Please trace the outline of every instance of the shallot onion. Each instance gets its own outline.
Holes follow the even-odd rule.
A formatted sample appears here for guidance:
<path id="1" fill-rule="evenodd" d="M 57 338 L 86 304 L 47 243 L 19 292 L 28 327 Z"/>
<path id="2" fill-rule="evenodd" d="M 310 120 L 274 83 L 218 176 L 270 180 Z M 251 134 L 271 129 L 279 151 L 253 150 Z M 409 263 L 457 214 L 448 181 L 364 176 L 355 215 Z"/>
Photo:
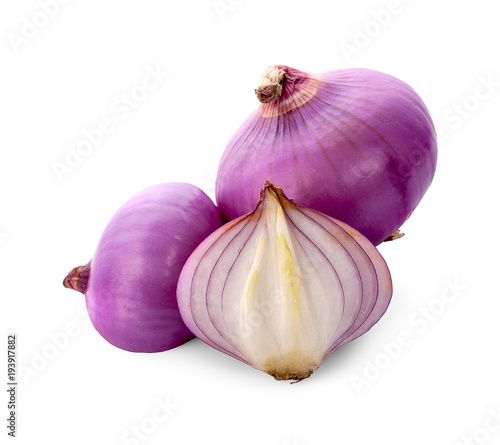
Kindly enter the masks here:
<path id="1" fill-rule="evenodd" d="M 280 380 L 301 380 L 310 376 L 330 354 L 343 345 L 368 331 L 386 311 L 392 295 L 391 277 L 385 261 L 371 242 L 364 236 L 343 222 L 290 201 L 280 188 L 266 181 L 259 201 L 255 209 L 218 229 L 199 245 L 184 265 L 178 282 L 177 297 L 182 318 L 193 333 L 207 344 Z"/>
<path id="2" fill-rule="evenodd" d="M 108 342 L 127 351 L 140 352 L 160 352 L 178 346 L 195 337 L 182 321 L 177 304 L 176 286 L 183 264 L 200 242 L 222 224 L 217 208 L 205 193 L 193 185 L 185 183 L 166 183 L 150 187 L 135 194 L 115 213 L 103 232 L 92 260 L 88 264 L 73 269 L 65 279 L 64 286 L 84 293 L 88 312 L 94 327 Z"/>
<path id="3" fill-rule="evenodd" d="M 436 134 L 431 117 L 423 101 L 411 87 L 394 77 L 377 71 L 358 68 L 329 71 L 322 74 L 310 74 L 282 65 L 270 67 L 264 72 L 256 94 L 261 103 L 231 138 L 221 159 L 216 180 L 216 201 L 225 219 L 229 221 L 251 211 L 258 198 L 257 192 L 266 179 L 278 184 L 299 203 L 337 218 L 355 228 L 376 244 L 391 236 L 413 212 L 431 183 L 435 172 L 437 156 Z"/>

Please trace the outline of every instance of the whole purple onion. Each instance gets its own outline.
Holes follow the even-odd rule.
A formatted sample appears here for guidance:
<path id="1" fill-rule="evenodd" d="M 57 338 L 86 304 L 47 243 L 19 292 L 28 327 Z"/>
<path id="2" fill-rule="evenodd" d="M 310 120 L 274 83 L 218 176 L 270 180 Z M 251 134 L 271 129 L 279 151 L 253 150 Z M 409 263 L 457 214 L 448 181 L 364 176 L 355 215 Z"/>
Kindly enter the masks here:
<path id="1" fill-rule="evenodd" d="M 203 239 L 221 226 L 222 222 L 216 207 L 205 193 L 193 185 L 185 183 L 167 183 L 153 186 L 139 192 L 130 198 L 114 215 L 103 232 L 92 260 L 87 265 L 74 268 L 65 279 L 64 286 L 84 293 L 89 316 L 95 328 L 110 343 L 124 350 L 135 352 L 160 352 L 179 346 L 194 337 L 181 319 L 176 298 L 176 286 L 182 267 L 189 256 Z"/>
<path id="2" fill-rule="evenodd" d="M 432 181 L 436 166 L 437 155 L 436 134 L 429 112 L 421 99 L 410 86 L 392 76 L 368 69 L 346 69 L 326 72 L 318 75 L 306 73 L 286 66 L 272 66 L 265 71 L 256 94 L 262 104 L 248 118 L 230 140 L 220 162 L 216 182 L 216 199 L 224 218 L 231 220 L 252 210 L 258 198 L 261 186 L 267 180 L 280 185 L 296 202 L 334 217 L 357 229 L 376 245 L 396 231 L 415 209 Z"/>

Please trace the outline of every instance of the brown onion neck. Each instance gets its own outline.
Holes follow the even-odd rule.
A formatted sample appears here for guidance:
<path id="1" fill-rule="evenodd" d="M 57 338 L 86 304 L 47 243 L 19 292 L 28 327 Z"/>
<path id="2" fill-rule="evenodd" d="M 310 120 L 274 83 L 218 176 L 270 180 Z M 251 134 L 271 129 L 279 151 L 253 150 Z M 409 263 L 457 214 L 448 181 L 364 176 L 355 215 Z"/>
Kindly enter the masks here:
<path id="1" fill-rule="evenodd" d="M 90 261 L 88 264 L 81 266 L 73 268 L 68 274 L 65 278 L 63 282 L 64 287 L 76 290 L 84 294 L 86 292 L 90 275 Z"/>
<path id="2" fill-rule="evenodd" d="M 268 67 L 261 76 L 258 88 L 255 91 L 256 96 L 261 103 L 269 103 L 280 97 L 283 91 L 284 84 L 287 79 L 291 79 L 284 70 L 277 66 Z"/>

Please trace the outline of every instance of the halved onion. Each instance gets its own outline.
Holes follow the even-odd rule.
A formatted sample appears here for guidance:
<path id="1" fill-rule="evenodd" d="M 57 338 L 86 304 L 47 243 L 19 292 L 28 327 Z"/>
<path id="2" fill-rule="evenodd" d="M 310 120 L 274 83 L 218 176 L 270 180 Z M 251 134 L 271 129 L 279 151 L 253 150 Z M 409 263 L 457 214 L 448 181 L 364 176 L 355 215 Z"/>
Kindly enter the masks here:
<path id="1" fill-rule="evenodd" d="M 344 223 L 318 212 L 299 205 L 288 199 L 280 188 L 266 182 L 255 210 L 223 226 L 203 241 L 191 255 L 182 270 L 177 287 L 177 297 L 182 318 L 193 333 L 211 346 L 273 376 L 278 380 L 301 380 L 310 376 L 330 354 L 343 345 L 368 331 L 386 311 L 392 295 L 391 277 L 385 261 L 371 242 L 357 231 Z"/>

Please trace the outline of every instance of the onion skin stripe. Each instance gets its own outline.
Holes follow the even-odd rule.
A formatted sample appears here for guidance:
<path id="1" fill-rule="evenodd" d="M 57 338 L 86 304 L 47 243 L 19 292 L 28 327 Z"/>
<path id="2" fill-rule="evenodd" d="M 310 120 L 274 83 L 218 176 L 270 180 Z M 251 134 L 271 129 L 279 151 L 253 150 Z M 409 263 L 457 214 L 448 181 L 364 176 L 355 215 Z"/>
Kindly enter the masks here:
<path id="1" fill-rule="evenodd" d="M 288 140 L 293 153 L 292 158 L 293 156 L 293 161 L 296 166 L 296 170 L 298 174 L 297 176 L 299 180 L 300 186 L 301 189 L 306 191 L 307 195 L 307 188 L 306 183 L 302 169 L 300 167 L 300 163 L 297 157 L 296 149 L 293 138 L 293 134 L 290 123 L 290 116 L 293 116 L 293 112 L 291 113 L 285 113 L 284 118 L 288 124 L 289 133 L 288 134 L 288 139 L 284 137 L 283 140 Z"/>
<path id="2" fill-rule="evenodd" d="M 370 310 L 360 325 L 337 345 L 328 353 L 330 354 L 335 350 L 347 343 L 357 338 L 365 333 L 378 322 L 386 311 L 390 303 L 392 296 L 392 282 L 389 270 L 385 261 L 375 247 L 371 243 L 366 245 L 366 248 L 362 248 L 373 266 L 377 285 L 377 293 Z M 386 271 L 388 281 L 385 285 L 389 287 L 390 291 L 386 297 L 385 293 L 381 295 L 381 290 L 384 289 L 384 283 L 380 279 L 379 269 L 382 272 Z M 372 255 L 368 254 L 367 249 L 373 249 L 376 253 L 376 263 L 380 265 L 380 269 L 375 266 Z M 369 320 L 374 314 L 377 314 L 373 322 Z M 365 324 L 369 322 L 368 326 Z"/>
<path id="3" fill-rule="evenodd" d="M 213 316 L 210 311 L 208 305 L 208 292 L 211 283 L 214 270 L 219 261 L 220 261 L 229 245 L 242 233 L 243 229 L 246 228 L 252 224 L 252 220 L 250 218 L 249 220 L 242 230 L 241 230 L 232 237 L 228 244 L 214 262 L 210 275 L 206 284 L 205 297 L 205 308 L 206 312 L 207 320 L 220 337 L 228 344 L 238 353 L 241 354 L 237 357 L 242 361 L 247 362 L 243 357 L 244 355 L 217 327 L 214 322 Z M 255 229 L 255 226 L 251 231 L 249 237 L 251 237 Z M 222 312 L 222 295 L 221 297 L 221 314 Z M 217 239 L 212 245 L 215 246 L 217 243 Z M 242 244 L 245 245 L 249 238 Z M 204 334 L 204 331 L 199 327 L 199 328 Z"/>
<path id="4" fill-rule="evenodd" d="M 335 329 L 338 329 L 342 322 L 343 318 L 345 314 L 345 295 L 344 286 L 338 275 L 337 270 L 333 266 L 329 258 L 325 255 L 324 251 L 320 249 L 318 245 L 317 245 L 306 235 L 304 233 L 290 218 L 285 211 L 285 216 L 295 228 L 299 232 L 303 235 L 307 242 L 309 242 L 311 246 L 314 246 L 321 254 L 325 259 L 331 269 L 335 275 L 337 281 L 341 290 L 342 296 L 342 313 L 339 322 L 339 326 Z M 297 243 L 302 247 L 301 243 L 297 238 Z M 304 252 L 305 256 L 309 258 L 309 256 Z M 334 331 L 333 336 L 336 331 Z"/>
<path id="5" fill-rule="evenodd" d="M 307 241 L 319 251 L 329 265 L 331 270 L 334 272 L 337 281 L 342 291 L 342 314 L 339 321 L 339 326 L 342 322 L 343 318 L 345 314 L 345 295 L 344 286 L 339 276 L 337 271 L 334 267 L 330 260 L 325 254 L 323 250 L 316 244 L 293 222 L 288 214 L 288 212 L 285 207 L 284 212 L 285 216 L 290 223 L 290 224 L 294 226 L 296 230 L 302 234 Z M 298 205 L 293 206 L 299 210 L 300 210 Z M 334 237 L 339 244 L 341 243 Z M 301 245 L 300 241 L 296 241 Z"/>
<path id="6" fill-rule="evenodd" d="M 398 152 L 394 148 L 373 126 L 368 124 L 367 122 L 355 115 L 339 107 L 334 106 L 330 104 L 324 100 L 316 96 L 315 100 L 320 103 L 344 113 L 355 120 L 363 125 L 375 134 L 380 140 L 384 142 L 387 147 L 391 150 L 394 156 L 398 157 Z M 324 108 L 324 111 L 328 114 L 327 108 Z M 339 120 L 345 124 L 345 121 Z"/>
<path id="7" fill-rule="evenodd" d="M 364 98 L 358 98 L 360 97 L 342 95 L 337 93 L 328 93 L 327 95 L 334 95 L 338 97 L 346 97 L 354 99 L 351 105 L 359 111 L 364 111 L 367 109 L 367 105 L 373 108 L 377 108 L 383 111 L 385 115 L 391 115 L 391 120 L 394 120 L 399 125 L 409 131 L 413 131 L 416 124 L 410 125 L 407 119 L 402 121 L 400 113 L 396 113 L 393 109 L 382 106 L 380 103 Z M 426 125 L 431 127 L 434 129 L 433 123 L 428 114 L 428 112 L 421 104 L 414 102 L 407 97 L 403 96 L 398 96 L 403 99 L 406 99 L 420 116 L 424 120 L 417 125 L 423 127 Z M 374 119 L 377 119 L 378 114 L 374 114 Z M 379 118 L 379 122 L 385 120 Z M 344 109 L 338 108 L 340 110 L 345 111 Z M 328 102 L 324 101 L 323 102 L 328 104 Z M 415 123 L 415 120 L 411 121 Z"/>
<path id="8" fill-rule="evenodd" d="M 296 112 L 300 113 L 304 126 L 308 129 L 309 133 L 320 149 L 329 166 L 335 174 L 342 187 L 342 189 L 344 196 L 353 196 L 348 187 L 345 183 L 335 164 L 328 155 L 328 151 L 318 138 L 314 131 L 313 132 L 302 113 L 302 111 L 297 109 Z M 357 151 L 359 151 L 359 149 L 353 141 L 349 138 L 345 132 L 341 130 L 335 123 L 326 119 L 317 112 L 313 106 L 314 101 L 310 101 L 304 109 L 308 111 L 309 116 L 319 122 L 315 116 L 315 115 L 320 116 L 329 124 L 345 139 L 347 143 Z M 306 153 L 306 147 L 304 143 L 303 152 Z M 308 108 L 314 111 L 314 115 L 311 112 Z M 312 162 L 311 166 L 315 166 Z"/>
<path id="9" fill-rule="evenodd" d="M 248 240 L 253 234 L 262 213 L 260 212 L 257 222 L 253 220 L 256 213 L 260 210 L 261 204 L 260 200 L 258 207 L 252 212 L 228 223 L 211 235 L 205 241 L 209 246 L 202 256 L 198 259 L 196 267 L 192 275 L 191 282 L 189 289 L 190 297 L 190 306 L 193 307 L 192 303 L 194 295 L 192 291 L 193 283 L 197 275 L 199 265 L 207 256 L 209 252 L 217 243 L 220 238 L 225 235 L 229 236 L 234 227 L 245 220 L 248 219 L 240 231 L 233 235 L 228 245 L 250 224 L 256 224 L 248 238 L 243 245 L 245 245 Z M 233 357 L 248 364 L 248 361 L 244 358 L 244 354 L 227 338 L 226 338 L 214 324 L 213 319 L 208 308 L 208 301 L 207 294 L 205 294 L 206 315 L 209 322 L 222 339 L 241 355 L 237 355 L 216 343 L 207 335 L 204 329 L 200 326 L 198 317 L 195 317 L 193 311 L 191 316 L 194 323 L 199 331 L 204 337 L 206 342 L 216 349 L 222 350 Z M 227 245 L 216 260 L 212 268 L 210 276 L 206 284 L 206 292 L 208 292 L 213 271 L 216 265 L 228 247 Z M 221 312 L 222 310 L 222 292 L 221 299 Z M 223 290 L 226 285 L 224 283 Z"/>
<path id="10" fill-rule="evenodd" d="M 198 271 L 199 264 L 207 255 L 214 245 L 213 241 L 212 241 L 215 236 L 219 239 L 226 234 L 230 233 L 230 230 L 238 224 L 251 216 L 249 215 L 245 215 L 228 223 L 219 229 L 202 242 L 194 253 L 203 252 L 200 258 L 196 262 L 196 266 L 192 273 L 189 288 L 189 300 L 190 318 L 197 329 L 202 335 L 204 341 L 216 349 L 222 350 L 229 355 L 237 359 L 245 362 L 245 360 L 217 344 L 205 334 L 204 330 L 200 327 L 198 318 L 194 314 L 192 310 L 193 306 L 192 302 L 194 294 L 192 290 L 194 280 Z M 190 257 L 186 264 L 196 260 L 196 257 Z M 243 230 L 250 221 L 250 220 L 240 229 Z M 206 247 L 205 251 L 202 250 Z"/>
<path id="11" fill-rule="evenodd" d="M 357 89 L 368 90 L 380 93 L 391 93 L 392 96 L 407 100 L 420 107 L 428 119 L 430 124 L 432 124 L 432 120 L 428 110 L 424 103 L 418 96 L 414 89 L 407 84 L 401 81 L 393 82 L 391 84 L 391 88 L 383 88 L 374 86 L 368 80 L 366 84 L 361 85 L 349 84 L 340 84 L 325 80 L 319 89 L 322 91 L 329 91 L 334 94 L 336 94 L 327 87 L 339 87 L 345 89 L 349 88 L 352 89 Z M 395 78 L 391 78 L 396 80 Z"/>
<path id="12" fill-rule="evenodd" d="M 241 143 L 237 144 L 230 141 L 229 144 L 234 144 L 233 149 L 227 156 L 231 155 L 232 156 L 236 155 L 245 147 L 252 146 L 258 153 L 260 149 L 264 144 L 266 138 L 261 136 L 263 131 L 265 135 L 267 135 L 272 126 L 273 122 L 272 120 L 267 120 L 263 119 L 262 120 L 260 116 L 256 116 L 254 122 L 254 126 L 251 130 L 249 129 L 245 130 L 249 133 Z M 255 147 L 254 140 L 260 140 L 260 143 Z M 245 158 L 243 156 L 241 162 L 242 165 Z M 263 130 L 266 126 L 267 123 L 267 127 L 265 131 Z M 249 140 L 250 135 L 254 136 Z M 222 159 L 220 164 L 222 166 Z M 253 112 L 256 114 L 258 112 Z"/>
<path id="13" fill-rule="evenodd" d="M 363 283 L 361 275 L 359 268 L 357 264 L 354 260 L 349 250 L 340 242 L 336 236 L 332 233 L 318 221 L 314 219 L 307 214 L 303 212 L 300 205 L 296 205 L 296 209 L 302 213 L 302 214 L 320 227 L 326 232 L 333 238 L 337 241 L 338 245 L 342 247 L 350 258 L 357 272 L 359 282 L 361 285 L 361 289 L 360 302 L 357 314 L 354 318 L 352 323 L 336 341 L 336 342 L 345 335 L 355 325 L 359 315 L 363 306 L 363 302 L 364 296 L 362 290 L 363 288 L 362 283 Z M 334 224 L 341 229 L 352 239 L 357 243 L 359 248 L 364 252 L 364 250 L 354 238 L 339 225 L 334 222 L 331 218 L 323 214 L 320 214 L 331 221 Z M 343 298 L 344 304 L 344 310 L 345 308 L 345 297 Z M 312 211 L 315 213 L 319 213 L 321 212 Z M 371 259 L 366 255 L 370 261 L 371 263 Z M 329 355 L 328 353 L 325 357 Z"/>
<path id="14" fill-rule="evenodd" d="M 343 231 L 355 243 L 371 265 L 377 289 L 377 293 L 372 303 L 368 307 L 370 309 L 365 317 L 358 326 L 351 331 L 358 321 L 357 315 L 350 327 L 336 340 L 329 350 L 325 353 L 324 358 L 328 357 L 337 349 L 367 332 L 384 314 L 390 302 L 392 294 L 392 281 L 390 277 L 390 273 L 386 263 L 378 251 L 372 243 L 356 230 L 337 220 L 314 210 L 308 208 L 308 212 L 318 214 Z M 387 273 L 391 292 L 387 301 L 379 299 L 382 284 L 380 278 L 372 258 L 377 258 L 381 261 L 378 262 Z M 358 272 L 360 283 L 363 282 L 358 266 L 345 246 L 335 237 L 331 231 L 304 211 L 302 206 L 292 202 L 293 207 L 300 212 L 310 220 L 318 225 L 339 243 L 345 250 L 351 258 Z M 380 301 L 383 303 L 383 309 L 373 323 L 366 327 L 365 324 L 372 314 Z M 285 211 L 287 213 L 287 203 L 278 195 Z M 360 308 L 358 311 L 358 315 L 361 311 L 364 296 L 362 292 Z M 370 255 L 366 250 L 371 250 L 374 255 Z M 367 245 L 365 246 L 361 245 L 360 240 Z"/>
<path id="15" fill-rule="evenodd" d="M 348 342 L 351 341 L 367 332 L 382 316 L 385 312 L 390 302 L 391 298 L 389 297 L 384 309 L 373 324 L 372 324 L 363 332 L 357 335 L 358 331 L 364 329 L 364 325 L 370 317 L 377 305 L 380 299 L 379 297 L 380 293 L 381 283 L 378 276 L 377 270 L 371 256 L 367 253 L 365 248 L 360 244 L 357 238 L 363 239 L 365 238 L 363 235 L 353 229 L 352 232 L 359 235 L 356 237 L 350 232 L 346 230 L 343 223 L 334 221 L 334 219 L 326 215 L 320 214 L 343 230 L 349 237 L 353 239 L 372 265 L 376 281 L 378 283 L 377 290 L 377 295 L 370 310 L 367 315 L 361 323 L 353 332 L 349 332 L 356 323 L 357 321 L 357 316 L 351 326 L 334 344 L 326 356 L 330 355 L 334 351 Z M 375 247 L 367 240 L 367 248 L 372 247 L 377 252 L 377 256 L 380 258 L 382 267 L 387 271 L 389 280 L 391 279 L 387 265 Z M 307 217 L 319 225 L 333 237 L 334 236 L 328 229 L 318 222 L 302 211 L 302 206 L 297 206 L 296 208 Z M 310 212 L 321 213 L 315 211 L 309 210 Z M 359 280 L 362 282 L 361 275 Z M 392 284 L 390 280 L 391 287 L 392 289 Z M 347 333 L 347 338 L 344 338 Z M 336 344 L 340 341 L 339 345 Z"/>
<path id="16" fill-rule="evenodd" d="M 408 130 L 412 128 L 408 124 L 408 120 L 400 120 L 400 113 L 396 113 L 393 109 L 385 107 L 378 102 L 365 98 L 344 95 L 339 93 L 329 92 L 326 89 L 323 94 L 326 96 L 332 96 L 353 99 L 352 106 L 367 105 L 378 108 L 388 114 L 392 115 L 392 118 L 397 121 L 399 125 L 405 126 Z M 419 112 L 427 125 L 434 127 L 433 123 L 425 109 L 420 103 L 412 101 L 410 97 L 399 95 L 398 97 L 409 102 L 414 109 Z M 358 108 L 362 111 L 366 111 L 366 106 Z"/>
<path id="17" fill-rule="evenodd" d="M 221 300 L 221 318 L 226 326 L 227 323 L 224 317 L 223 312 L 223 301 L 227 282 L 227 278 L 230 274 L 234 266 L 242 251 L 247 244 L 249 240 L 254 234 L 259 222 L 262 215 L 261 207 L 258 207 L 255 212 L 249 215 L 249 218 L 251 218 L 251 222 L 254 226 L 246 240 L 243 244 L 236 257 L 232 263 L 226 275 L 226 279 L 222 288 L 221 295 L 220 294 Z M 243 355 L 244 355 L 237 347 L 233 345 L 229 339 L 226 339 L 226 341 Z M 254 221 L 255 214 L 260 210 L 260 213 L 257 221 Z M 208 315 L 210 313 L 207 308 Z M 218 330 L 214 325 L 214 327 L 218 332 Z M 219 258 L 219 260 L 222 256 L 222 253 Z M 213 325 L 212 319 L 210 319 L 210 320 Z M 207 289 L 208 291 L 208 284 Z"/>

